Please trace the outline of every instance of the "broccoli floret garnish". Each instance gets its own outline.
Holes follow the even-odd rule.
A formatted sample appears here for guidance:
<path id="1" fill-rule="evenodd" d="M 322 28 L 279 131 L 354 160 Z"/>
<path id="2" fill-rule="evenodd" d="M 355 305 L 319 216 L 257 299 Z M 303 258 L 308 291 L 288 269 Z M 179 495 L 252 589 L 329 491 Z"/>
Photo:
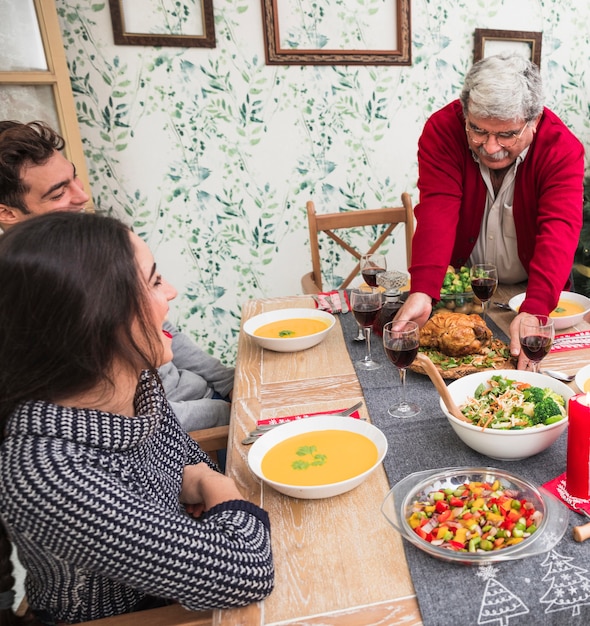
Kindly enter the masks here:
<path id="1" fill-rule="evenodd" d="M 523 394 L 525 401 L 530 402 L 536 403 L 540 403 L 546 396 L 545 390 L 541 388 L 531 386 L 533 387 L 528 388 L 523 391 Z"/>
<path id="2" fill-rule="evenodd" d="M 560 420 L 563 416 L 559 406 L 552 397 L 548 396 L 535 404 L 534 412 L 531 420 L 534 425 L 551 423 L 556 420 L 551 420 L 557 416 Z"/>

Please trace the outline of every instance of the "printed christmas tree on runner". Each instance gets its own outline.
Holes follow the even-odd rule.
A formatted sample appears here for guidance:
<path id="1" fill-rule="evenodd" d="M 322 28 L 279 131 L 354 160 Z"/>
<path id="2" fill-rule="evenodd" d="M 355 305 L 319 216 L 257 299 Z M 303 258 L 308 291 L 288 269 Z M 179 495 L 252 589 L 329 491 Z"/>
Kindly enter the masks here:
<path id="1" fill-rule="evenodd" d="M 479 567 L 477 576 L 487 581 L 478 619 L 478 625 L 489 624 L 497 622 L 497 626 L 508 626 L 510 618 L 530 613 L 528 607 L 521 601 L 519 597 L 496 580 L 495 577 L 498 569 L 491 565 Z"/>
<path id="2" fill-rule="evenodd" d="M 548 573 L 543 577 L 542 581 L 551 581 L 551 586 L 541 599 L 542 603 L 549 604 L 544 613 L 548 613 L 570 609 L 572 610 L 572 616 L 579 615 L 581 606 L 590 604 L 590 579 L 582 575 L 588 571 L 569 563 L 574 558 L 563 556 L 552 550 L 541 565 L 549 568 Z"/>

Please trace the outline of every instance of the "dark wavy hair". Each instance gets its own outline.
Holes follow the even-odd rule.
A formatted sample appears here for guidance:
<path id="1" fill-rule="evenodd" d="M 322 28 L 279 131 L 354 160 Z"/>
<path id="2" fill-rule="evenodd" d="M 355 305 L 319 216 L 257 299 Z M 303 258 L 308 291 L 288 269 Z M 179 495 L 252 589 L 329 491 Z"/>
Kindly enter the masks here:
<path id="1" fill-rule="evenodd" d="M 43 165 L 50 159 L 54 152 L 64 150 L 65 140 L 44 122 L 36 121 L 25 124 L 20 122 L 7 120 L 0 122 L 0 203 L 18 209 L 24 213 L 30 213 L 22 199 L 29 190 L 22 180 L 22 168 L 28 164 Z"/>
<path id="2" fill-rule="evenodd" d="M 0 442 L 5 421 L 17 405 L 28 400 L 57 401 L 61 398 L 90 390 L 99 383 L 108 382 L 113 388 L 117 382 L 108 378 L 116 357 L 135 368 L 155 369 L 161 344 L 147 313 L 145 281 L 139 275 L 129 228 L 117 219 L 90 213 L 56 212 L 21 222 L 0 237 L 0 402 Z M 142 350 L 133 339 L 131 329 L 136 322 L 148 342 L 149 351 Z"/>
<path id="3" fill-rule="evenodd" d="M 4 439 L 6 423 L 11 413 L 20 403 L 30 400 L 57 401 L 62 397 L 92 389 L 97 383 L 108 382 L 113 390 L 118 382 L 108 377 L 114 360 L 118 358 L 136 368 L 155 369 L 160 348 L 158 332 L 149 321 L 145 283 L 138 270 L 129 228 L 116 219 L 89 213 L 54 212 L 21 222 L 0 237 L 0 398 L 0 442 Z M 11 545 L 5 527 L 0 520 L 0 594 L 10 598 L 14 582 L 10 557 Z M 37 624 L 31 615 L 19 619 L 10 608 L 0 610 L 0 623 L 7 626 Z M 135 323 L 148 341 L 148 351 L 142 350 L 133 339 L 131 329 Z"/>

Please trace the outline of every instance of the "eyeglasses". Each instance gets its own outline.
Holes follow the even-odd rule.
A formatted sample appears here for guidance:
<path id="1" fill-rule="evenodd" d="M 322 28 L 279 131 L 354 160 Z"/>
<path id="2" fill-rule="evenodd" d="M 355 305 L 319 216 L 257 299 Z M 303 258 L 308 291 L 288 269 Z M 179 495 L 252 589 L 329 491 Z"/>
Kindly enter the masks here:
<path id="1" fill-rule="evenodd" d="M 471 126 L 468 121 L 466 124 L 466 132 L 473 143 L 477 146 L 486 144 L 491 135 L 495 136 L 496 140 L 501 147 L 506 148 L 511 148 L 520 140 L 528 124 L 528 121 L 519 132 L 514 131 L 502 132 L 495 132 L 487 131 Z"/>

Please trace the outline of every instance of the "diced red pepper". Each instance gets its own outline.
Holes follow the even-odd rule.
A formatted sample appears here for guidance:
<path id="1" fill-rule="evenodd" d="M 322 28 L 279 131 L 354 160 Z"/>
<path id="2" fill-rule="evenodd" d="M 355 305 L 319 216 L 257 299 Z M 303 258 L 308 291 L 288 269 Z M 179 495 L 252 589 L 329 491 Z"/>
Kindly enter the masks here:
<path id="1" fill-rule="evenodd" d="M 441 513 L 445 511 L 449 510 L 449 504 L 446 502 L 442 500 L 438 500 L 435 505 L 435 509 L 437 513 Z"/>

